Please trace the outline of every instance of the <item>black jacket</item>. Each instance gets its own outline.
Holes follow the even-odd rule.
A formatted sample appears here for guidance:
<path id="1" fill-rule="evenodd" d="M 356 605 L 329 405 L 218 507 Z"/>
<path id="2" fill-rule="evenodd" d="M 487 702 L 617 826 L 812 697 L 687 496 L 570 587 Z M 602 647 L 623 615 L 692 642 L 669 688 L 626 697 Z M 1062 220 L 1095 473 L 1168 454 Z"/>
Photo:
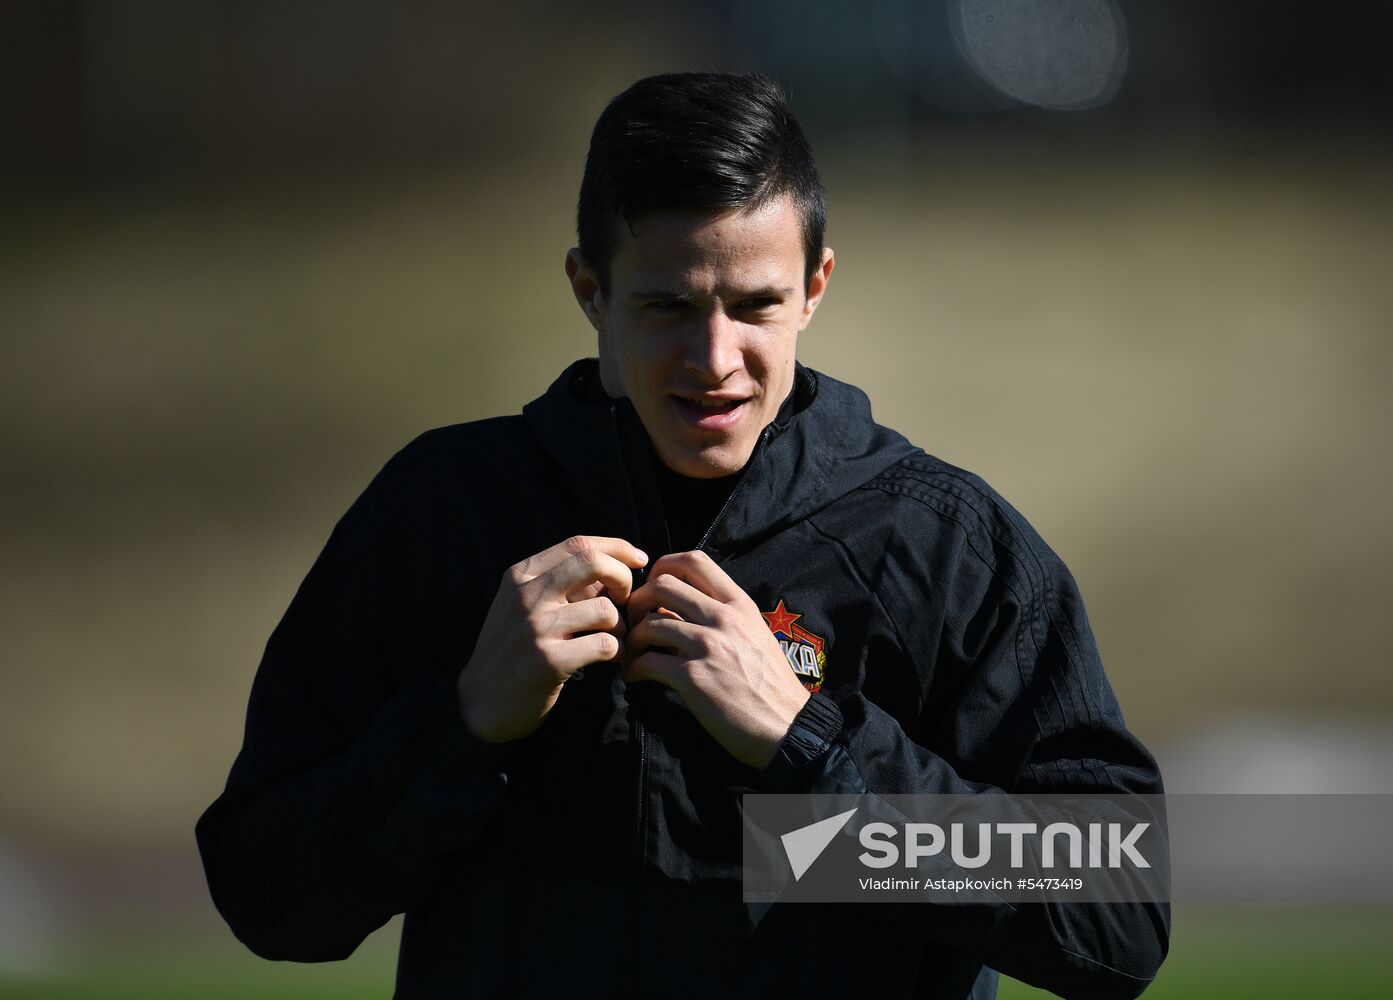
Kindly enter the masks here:
<path id="1" fill-rule="evenodd" d="M 794 657 L 814 693 L 769 768 L 759 773 L 726 754 L 664 686 L 624 683 L 613 665 L 592 665 L 569 682 L 541 730 L 503 747 L 474 742 L 460 722 L 453 691 L 506 567 L 575 533 L 624 536 L 655 558 L 669 549 L 647 441 L 631 405 L 603 394 L 593 360 L 576 363 L 522 414 L 429 431 L 395 455 L 343 517 L 270 639 L 252 688 L 244 743 L 223 792 L 198 821 L 196 834 L 214 901 L 240 940 L 264 958 L 316 961 L 344 958 L 395 913 L 406 913 L 397 976 L 397 998 L 500 996 L 992 996 L 997 970 L 1068 996 L 1133 997 L 1147 985 L 1167 951 L 1169 908 L 1145 904 L 970 907 L 878 904 L 745 906 L 741 899 L 739 796 L 744 792 L 865 789 L 877 792 L 1161 792 L 1155 761 L 1124 726 L 1070 573 L 1017 512 L 977 477 L 929 456 L 874 422 L 861 391 L 799 366 L 791 403 L 768 428 L 703 546 L 762 609 L 799 614 Z"/>

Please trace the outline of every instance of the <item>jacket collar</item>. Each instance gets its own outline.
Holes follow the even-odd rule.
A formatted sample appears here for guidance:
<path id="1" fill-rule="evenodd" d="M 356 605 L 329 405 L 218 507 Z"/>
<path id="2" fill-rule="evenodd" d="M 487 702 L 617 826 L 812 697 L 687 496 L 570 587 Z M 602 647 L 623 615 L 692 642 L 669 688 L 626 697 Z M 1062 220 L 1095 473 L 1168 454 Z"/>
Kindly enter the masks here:
<path id="1" fill-rule="evenodd" d="M 901 435 L 874 423 L 868 398 L 859 389 L 797 364 L 791 399 L 763 432 L 730 500 L 702 546 L 717 558 L 741 551 L 811 515 L 867 481 L 915 450 Z M 573 491 L 588 508 L 598 531 L 666 551 L 666 537 L 647 436 L 628 398 L 609 398 L 600 383 L 596 358 L 573 362 L 543 395 L 523 408 L 526 419 L 545 452 L 563 468 Z"/>

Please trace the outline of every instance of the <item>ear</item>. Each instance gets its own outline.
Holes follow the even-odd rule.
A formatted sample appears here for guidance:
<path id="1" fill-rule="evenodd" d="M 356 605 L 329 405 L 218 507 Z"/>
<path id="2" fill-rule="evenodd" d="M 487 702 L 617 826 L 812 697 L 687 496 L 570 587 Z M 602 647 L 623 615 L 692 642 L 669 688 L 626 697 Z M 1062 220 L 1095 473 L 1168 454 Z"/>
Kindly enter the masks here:
<path id="1" fill-rule="evenodd" d="M 603 296 L 595 273 L 578 248 L 571 248 L 567 253 L 565 261 L 565 271 L 575 297 L 582 310 L 594 329 L 598 332 L 603 330 L 603 313 L 604 307 Z"/>
<path id="2" fill-rule="evenodd" d="M 803 308 L 798 330 L 802 332 L 807 326 L 826 291 L 835 263 L 833 249 L 823 248 L 821 261 L 808 282 L 807 294 Z"/>

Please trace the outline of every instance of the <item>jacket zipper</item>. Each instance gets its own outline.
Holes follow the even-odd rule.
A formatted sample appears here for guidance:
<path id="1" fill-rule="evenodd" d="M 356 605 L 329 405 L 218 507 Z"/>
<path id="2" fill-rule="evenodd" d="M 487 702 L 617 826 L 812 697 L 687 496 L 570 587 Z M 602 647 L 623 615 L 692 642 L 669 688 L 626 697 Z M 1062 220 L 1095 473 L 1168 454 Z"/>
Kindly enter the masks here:
<path id="1" fill-rule="evenodd" d="M 631 955 L 630 966 L 632 993 L 636 998 L 641 995 L 639 979 L 639 904 L 642 887 L 642 877 L 646 861 L 644 833 L 646 824 L 647 772 L 646 733 L 643 722 L 635 715 L 630 724 L 637 749 L 638 798 L 637 802 L 635 835 L 636 845 L 636 862 L 634 867 L 633 904 L 630 916 L 630 935 Z M 703 549 L 717 526 L 748 479 L 749 470 L 767 442 L 773 429 L 771 425 L 762 431 L 744 471 L 728 497 L 697 545 L 698 550 Z M 613 404 L 609 412 L 618 438 L 618 423 Z"/>
<path id="2" fill-rule="evenodd" d="M 628 975 L 631 995 L 636 998 L 641 996 L 639 970 L 640 948 L 639 941 L 642 876 L 646 861 L 645 854 L 644 829 L 646 824 L 647 770 L 646 731 L 644 724 L 638 716 L 638 699 L 632 697 L 629 703 L 631 735 L 637 752 L 636 769 L 637 792 L 634 833 L 634 860 L 631 868 L 630 903 L 626 928 L 629 948 Z M 615 441 L 620 453 L 622 470 L 628 475 L 628 470 L 623 462 L 625 451 L 615 404 L 611 402 L 609 410 Z M 638 506 L 633 481 L 629 481 L 629 490 Z M 642 519 L 641 514 L 636 528 L 642 532 Z"/>
<path id="3" fill-rule="evenodd" d="M 771 435 L 773 428 L 772 424 L 764 428 L 759 437 L 742 474 L 721 508 L 697 545 L 697 550 L 703 550 L 715 529 L 740 492 L 748 478 L 749 471 Z"/>
<path id="4" fill-rule="evenodd" d="M 640 896 L 642 889 L 642 877 L 645 861 L 644 829 L 646 818 L 646 733 L 642 721 L 635 717 L 631 721 L 632 732 L 637 746 L 637 769 L 638 783 L 635 834 L 636 851 L 632 877 L 631 907 L 629 917 L 629 940 L 630 950 L 629 973 L 633 996 L 638 998 L 641 994 L 639 983 L 639 960 Z"/>

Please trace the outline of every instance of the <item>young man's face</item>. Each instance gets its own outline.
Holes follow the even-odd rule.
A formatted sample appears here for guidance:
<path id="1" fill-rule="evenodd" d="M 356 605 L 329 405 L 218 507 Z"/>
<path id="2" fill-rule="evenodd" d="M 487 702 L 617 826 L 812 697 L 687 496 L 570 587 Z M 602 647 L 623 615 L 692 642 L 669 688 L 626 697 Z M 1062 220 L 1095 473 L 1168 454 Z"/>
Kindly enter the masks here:
<path id="1" fill-rule="evenodd" d="M 801 227 L 791 197 L 781 197 L 751 211 L 663 211 L 639 218 L 631 228 L 620 223 L 618 244 L 610 265 L 610 294 L 600 293 L 592 271 L 575 249 L 567 257 L 567 272 L 578 300 L 598 332 L 601 382 L 609 395 L 629 398 L 664 464 L 681 475 L 709 479 L 738 472 L 747 463 L 761 430 L 772 421 L 792 386 L 796 341 L 823 296 L 833 265 L 832 252 L 825 249 L 805 293 Z"/>

